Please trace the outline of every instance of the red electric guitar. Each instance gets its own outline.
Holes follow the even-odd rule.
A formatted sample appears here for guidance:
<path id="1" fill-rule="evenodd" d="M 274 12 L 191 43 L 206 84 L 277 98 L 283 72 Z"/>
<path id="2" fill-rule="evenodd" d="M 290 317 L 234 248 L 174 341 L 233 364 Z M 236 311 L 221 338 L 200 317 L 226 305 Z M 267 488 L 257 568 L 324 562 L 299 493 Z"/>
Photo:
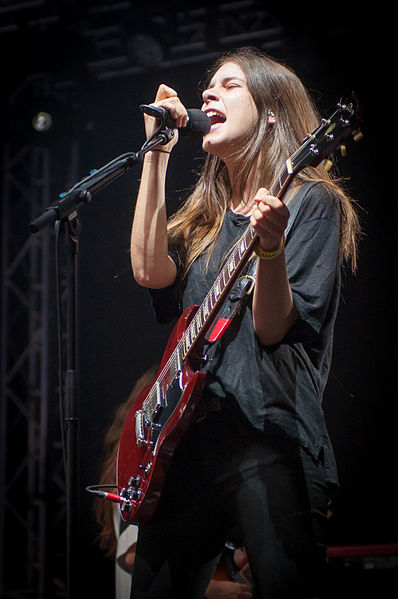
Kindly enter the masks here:
<path id="1" fill-rule="evenodd" d="M 250 224 L 234 246 L 227 260 L 201 305 L 188 307 L 178 320 L 167 345 L 154 383 L 141 393 L 130 409 L 123 428 L 118 455 L 117 472 L 117 484 L 121 499 L 119 505 L 122 519 L 127 523 L 145 524 L 155 511 L 175 448 L 191 424 L 200 403 L 205 374 L 201 371 L 203 350 L 207 341 L 206 336 L 216 321 L 217 314 L 252 254 L 257 237 Z M 329 119 L 323 121 L 314 132 L 306 137 L 302 145 L 286 162 L 283 172 L 270 189 L 270 194 L 282 199 L 296 174 L 308 166 L 315 166 L 328 157 L 352 132 L 355 140 L 360 137 L 359 126 L 361 121 L 357 100 L 353 97 L 337 105 L 337 109 Z M 228 325 L 227 321 L 218 322 L 213 329 L 210 340 L 217 340 Z"/>

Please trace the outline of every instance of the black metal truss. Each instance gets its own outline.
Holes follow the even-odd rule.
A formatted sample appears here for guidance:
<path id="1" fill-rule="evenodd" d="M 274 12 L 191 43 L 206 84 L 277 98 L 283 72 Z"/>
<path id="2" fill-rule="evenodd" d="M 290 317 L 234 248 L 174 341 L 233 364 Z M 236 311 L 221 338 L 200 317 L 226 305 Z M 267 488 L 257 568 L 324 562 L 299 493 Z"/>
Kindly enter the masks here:
<path id="1" fill-rule="evenodd" d="M 26 145 L 16 147 L 10 142 L 5 145 L 3 159 L 2 230 L 2 278 L 1 395 L 0 471 L 2 492 L 0 514 L 2 535 L 1 546 L 2 590 L 6 589 L 8 576 L 12 575 L 16 549 L 27 568 L 22 568 L 16 589 L 37 589 L 39 595 L 44 586 L 45 539 L 47 526 L 46 493 L 46 481 L 48 413 L 49 297 L 49 231 L 37 238 L 31 238 L 27 225 L 29 219 L 49 201 L 49 154 L 48 149 Z"/>
<path id="2" fill-rule="evenodd" d="M 30 597 L 65 596 L 66 522 L 66 493 L 61 433 L 57 369 L 54 237 L 52 229 L 45 229 L 35 236 L 30 233 L 28 224 L 54 202 L 52 196 L 59 170 L 52 159 L 52 138 L 35 133 L 26 132 L 24 142 L 16 135 L 4 143 L 2 162 L 2 182 L 1 345 L 0 448 L 0 595 L 6 597 Z M 78 142 L 69 138 L 65 152 L 67 156 L 63 166 L 65 189 L 77 178 Z M 30 78 L 20 90 L 21 95 L 32 93 L 30 87 L 38 85 L 41 89 L 46 82 Z M 63 290 L 65 274 L 61 270 L 61 308 L 65 301 Z"/>

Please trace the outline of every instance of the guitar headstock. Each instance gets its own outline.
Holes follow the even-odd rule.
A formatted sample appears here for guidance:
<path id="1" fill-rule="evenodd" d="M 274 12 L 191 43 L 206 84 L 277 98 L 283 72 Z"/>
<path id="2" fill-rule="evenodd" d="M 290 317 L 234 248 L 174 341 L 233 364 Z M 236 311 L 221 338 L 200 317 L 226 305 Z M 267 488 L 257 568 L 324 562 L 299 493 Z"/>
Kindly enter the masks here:
<path id="1" fill-rule="evenodd" d="M 344 142 L 348 137 L 352 135 L 354 141 L 359 141 L 362 137 L 360 126 L 362 122 L 362 108 L 356 94 L 353 92 L 351 97 L 339 102 L 335 112 L 327 119 L 323 119 L 318 128 L 304 139 L 303 143 L 297 151 L 290 157 L 292 172 L 297 173 L 306 167 L 319 165 L 323 160 L 328 161 L 330 156 L 336 148 L 340 147 L 342 154 L 345 155 L 345 147 Z"/>

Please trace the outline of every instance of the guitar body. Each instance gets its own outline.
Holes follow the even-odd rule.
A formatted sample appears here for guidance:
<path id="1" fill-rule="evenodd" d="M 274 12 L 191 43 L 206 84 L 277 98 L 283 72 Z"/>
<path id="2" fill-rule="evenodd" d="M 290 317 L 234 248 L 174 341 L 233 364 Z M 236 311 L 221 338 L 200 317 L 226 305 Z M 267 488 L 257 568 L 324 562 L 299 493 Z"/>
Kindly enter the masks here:
<path id="1" fill-rule="evenodd" d="M 152 516 L 156 508 L 175 449 L 191 423 L 200 402 L 205 373 L 199 370 L 202 358 L 201 352 L 197 350 L 185 360 L 175 376 L 170 373 L 170 358 L 198 309 L 198 306 L 191 306 L 179 318 L 169 339 L 154 383 L 142 391 L 131 407 L 124 424 L 117 459 L 117 483 L 120 495 L 125 500 L 120 503 L 121 518 L 127 523 L 145 524 Z"/>

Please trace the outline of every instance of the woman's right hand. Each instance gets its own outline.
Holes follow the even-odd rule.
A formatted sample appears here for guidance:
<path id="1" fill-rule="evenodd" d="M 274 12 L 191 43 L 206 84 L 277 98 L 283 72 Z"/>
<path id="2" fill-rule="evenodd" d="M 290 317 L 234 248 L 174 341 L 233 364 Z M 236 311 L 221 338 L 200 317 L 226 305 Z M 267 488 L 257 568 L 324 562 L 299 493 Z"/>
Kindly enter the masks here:
<path id="1" fill-rule="evenodd" d="M 155 100 L 151 105 L 163 108 L 167 110 L 170 116 L 175 122 L 175 127 L 185 127 L 187 123 L 188 117 L 187 111 L 179 99 L 176 91 L 170 87 L 164 84 L 161 84 L 158 89 L 156 95 Z M 159 124 L 158 120 L 145 114 L 144 115 L 145 127 L 147 139 L 149 139 L 155 132 Z M 171 141 L 167 144 L 160 147 L 169 152 L 170 152 L 178 140 L 178 132 L 176 131 Z"/>

